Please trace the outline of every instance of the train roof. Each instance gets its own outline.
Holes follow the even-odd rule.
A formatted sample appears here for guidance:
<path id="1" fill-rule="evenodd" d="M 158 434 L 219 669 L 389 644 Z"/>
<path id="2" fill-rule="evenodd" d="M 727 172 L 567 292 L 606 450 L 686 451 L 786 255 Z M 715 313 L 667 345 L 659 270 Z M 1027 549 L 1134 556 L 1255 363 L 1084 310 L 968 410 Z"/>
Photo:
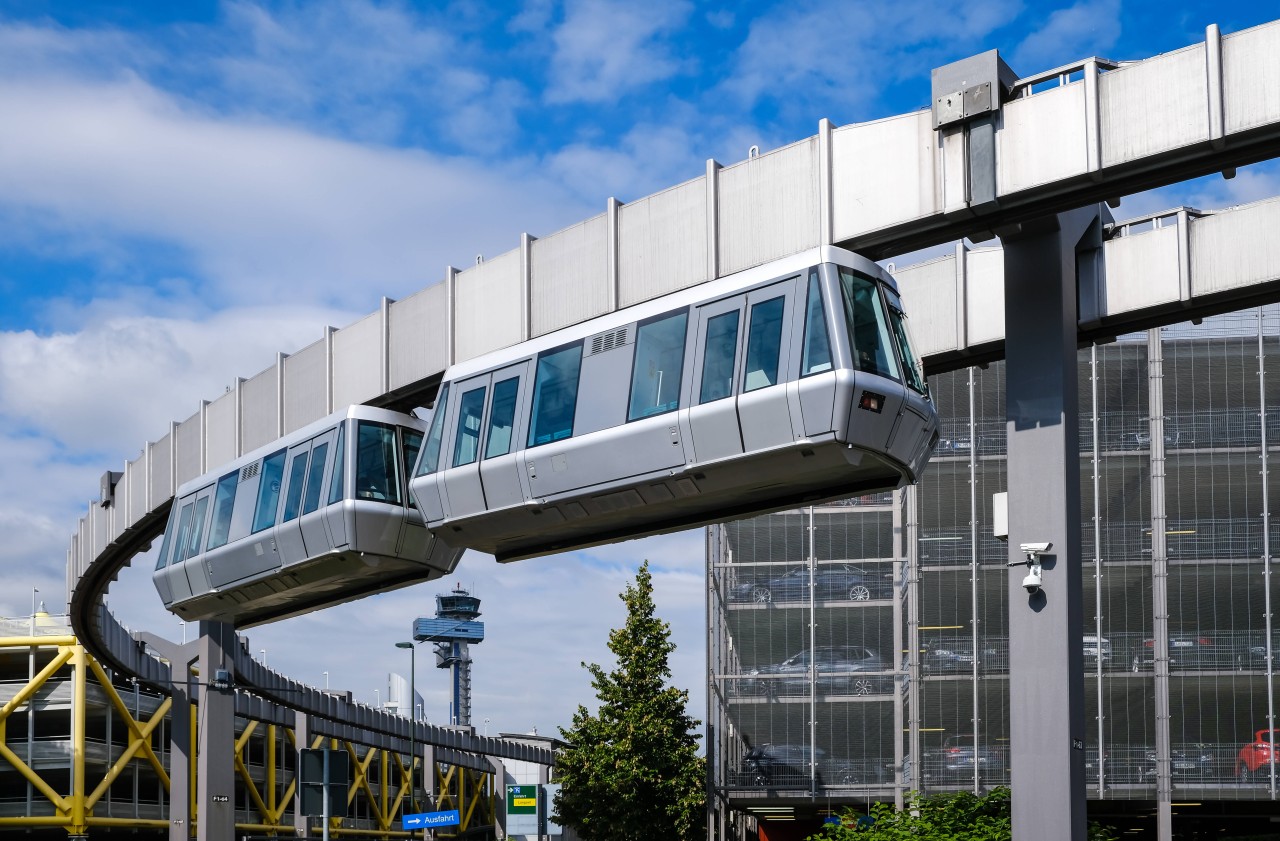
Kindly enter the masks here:
<path id="1" fill-rule="evenodd" d="M 341 421 L 347 418 L 378 421 L 412 427 L 426 432 L 426 423 L 416 417 L 386 409 L 358 404 L 352 405 L 312 422 L 231 461 L 218 466 L 196 478 L 184 482 L 175 493 L 176 499 L 215 482 L 218 478 L 277 451 L 314 436 L 331 428 Z"/>
<path id="2" fill-rule="evenodd" d="M 896 282 L 888 272 L 876 263 L 858 254 L 835 246 L 826 245 L 810 249 L 627 307 L 456 364 L 445 373 L 444 381 L 453 381 L 484 372 L 571 342 L 681 308 L 736 294 L 743 289 L 792 273 L 799 272 L 819 263 L 833 263 L 849 267 L 881 280 L 897 292 Z"/>

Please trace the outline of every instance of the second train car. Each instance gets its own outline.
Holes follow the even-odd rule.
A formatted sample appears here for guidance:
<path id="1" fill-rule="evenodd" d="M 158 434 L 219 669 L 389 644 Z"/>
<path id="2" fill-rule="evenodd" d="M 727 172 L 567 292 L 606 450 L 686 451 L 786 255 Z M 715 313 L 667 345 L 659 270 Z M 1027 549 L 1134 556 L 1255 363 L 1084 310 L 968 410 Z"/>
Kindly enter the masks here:
<path id="1" fill-rule="evenodd" d="M 167 608 L 186 620 L 222 620 L 246 627 L 446 575 L 454 569 L 462 553 L 431 534 L 408 496 L 407 481 L 427 428 L 415 417 L 366 406 L 353 406 L 307 426 L 214 472 L 186 483 L 177 491 L 152 579 Z"/>
<path id="2" fill-rule="evenodd" d="M 826 245 L 631 307 L 454 366 L 445 373 L 411 485 L 429 528 L 451 545 L 476 549 L 508 561 L 689 527 L 801 504 L 899 487 L 918 478 L 936 441 L 938 421 L 919 362 L 911 351 L 902 304 L 893 278 L 871 260 Z"/>

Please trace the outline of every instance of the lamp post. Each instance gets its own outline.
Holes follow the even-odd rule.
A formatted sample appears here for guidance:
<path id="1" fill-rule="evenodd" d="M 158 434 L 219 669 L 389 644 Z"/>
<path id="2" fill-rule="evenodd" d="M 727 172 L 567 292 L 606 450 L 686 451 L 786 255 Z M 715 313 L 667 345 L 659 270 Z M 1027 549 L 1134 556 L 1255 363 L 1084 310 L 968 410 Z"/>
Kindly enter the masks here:
<path id="1" fill-rule="evenodd" d="M 260 649 L 260 658 L 263 666 L 266 667 L 267 665 L 267 651 L 264 647 L 264 649 Z"/>
<path id="2" fill-rule="evenodd" d="M 415 714 L 416 686 L 416 657 L 415 644 L 411 642 L 396 642 L 395 647 L 410 650 L 411 660 L 410 696 L 409 702 L 411 727 L 410 732 L 410 741 L 411 749 L 409 775 L 410 788 L 409 797 L 411 808 L 416 809 L 416 792 L 415 779 L 416 757 L 416 718 Z M 410 831 L 410 838 L 414 834 Z"/>

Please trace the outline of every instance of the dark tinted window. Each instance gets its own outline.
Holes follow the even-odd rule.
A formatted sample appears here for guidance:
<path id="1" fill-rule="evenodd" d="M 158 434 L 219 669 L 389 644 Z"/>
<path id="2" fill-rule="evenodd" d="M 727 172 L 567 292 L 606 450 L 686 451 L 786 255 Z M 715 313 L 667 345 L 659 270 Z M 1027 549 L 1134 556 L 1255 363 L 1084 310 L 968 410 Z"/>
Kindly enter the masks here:
<path id="1" fill-rule="evenodd" d="M 805 333 L 801 371 L 802 376 L 828 371 L 832 369 L 832 362 L 829 338 L 824 314 L 821 290 L 817 271 L 812 271 L 809 277 L 805 324 Z"/>
<path id="2" fill-rule="evenodd" d="M 296 518 L 299 513 L 304 486 L 309 451 L 305 449 L 295 454 L 290 464 L 286 499 L 281 522 L 288 522 Z"/>
<path id="3" fill-rule="evenodd" d="M 673 411 L 678 407 L 682 373 L 688 315 L 686 310 L 638 325 L 627 421 Z"/>
<path id="4" fill-rule="evenodd" d="M 578 343 L 571 346 L 543 353 L 538 359 L 534 385 L 532 413 L 527 445 L 531 447 L 569 438 L 572 434 L 582 355 L 582 344 Z"/>
<path id="5" fill-rule="evenodd" d="M 480 437 L 486 392 L 486 388 L 482 387 L 464 392 L 461 398 L 453 454 L 452 466 L 456 467 L 474 463 L 479 456 Z"/>
<path id="6" fill-rule="evenodd" d="M 493 389 L 492 404 L 485 448 L 485 459 L 506 454 L 510 452 L 517 402 L 519 378 L 513 377 L 497 383 Z"/>
<path id="7" fill-rule="evenodd" d="M 239 474 L 238 470 L 225 475 L 219 479 L 215 495 L 213 515 L 207 549 L 217 548 L 225 544 L 228 540 L 236 489 L 238 484 Z"/>
<path id="8" fill-rule="evenodd" d="M 448 404 L 449 390 L 449 384 L 445 384 L 441 388 L 436 401 L 431 423 L 421 457 L 415 475 L 427 475 L 435 472 L 438 468 L 439 458 L 443 435 L 444 420 Z"/>
<path id="9" fill-rule="evenodd" d="M 372 500 L 397 504 L 401 504 L 399 458 L 395 428 L 384 424 L 360 420 L 357 425 L 356 476 L 355 494 L 357 499 Z"/>
<path id="10" fill-rule="evenodd" d="M 318 509 L 323 481 L 324 469 L 329 445 L 327 441 L 313 448 L 307 475 L 305 494 L 302 509 L 303 514 L 310 513 Z"/>
<path id="11" fill-rule="evenodd" d="M 707 322 L 699 403 L 707 403 L 730 396 L 733 392 L 733 380 L 740 313 L 736 310 L 710 318 Z"/>
<path id="12" fill-rule="evenodd" d="M 344 497 L 345 467 L 345 431 L 346 423 L 338 428 L 338 435 L 335 449 L 334 464 L 330 480 L 330 486 L 327 503 L 331 504 L 341 501 Z"/>
<path id="13" fill-rule="evenodd" d="M 777 384 L 783 315 L 785 298 L 777 297 L 752 306 L 749 324 L 747 354 L 742 391 L 747 392 Z"/>
<path id="14" fill-rule="evenodd" d="M 266 457 L 263 464 L 252 530 L 255 533 L 269 528 L 275 524 L 281 488 L 286 452 L 282 450 Z"/>

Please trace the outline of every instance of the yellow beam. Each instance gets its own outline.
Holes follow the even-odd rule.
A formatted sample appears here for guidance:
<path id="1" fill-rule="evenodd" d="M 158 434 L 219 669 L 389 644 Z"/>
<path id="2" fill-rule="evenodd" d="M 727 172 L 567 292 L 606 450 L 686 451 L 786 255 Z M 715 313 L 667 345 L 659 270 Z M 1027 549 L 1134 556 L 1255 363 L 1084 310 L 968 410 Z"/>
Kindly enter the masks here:
<path id="1" fill-rule="evenodd" d="M 0 723 L 5 720 L 19 707 L 25 704 L 46 681 L 74 657 L 74 646 L 60 650 L 54 658 L 11 699 L 0 708 Z"/>
<path id="2" fill-rule="evenodd" d="M 24 636 L 22 637 L 6 637 L 0 638 L 0 648 L 23 647 L 69 647 L 77 645 L 77 639 L 73 636 Z"/>
<path id="3" fill-rule="evenodd" d="M 74 835 L 84 834 L 87 830 L 86 818 L 88 814 L 85 792 L 86 783 L 85 768 L 88 655 L 83 646 L 77 645 L 72 648 L 73 681 L 72 722 L 72 788 L 70 802 L 72 820 L 69 832 Z"/>

